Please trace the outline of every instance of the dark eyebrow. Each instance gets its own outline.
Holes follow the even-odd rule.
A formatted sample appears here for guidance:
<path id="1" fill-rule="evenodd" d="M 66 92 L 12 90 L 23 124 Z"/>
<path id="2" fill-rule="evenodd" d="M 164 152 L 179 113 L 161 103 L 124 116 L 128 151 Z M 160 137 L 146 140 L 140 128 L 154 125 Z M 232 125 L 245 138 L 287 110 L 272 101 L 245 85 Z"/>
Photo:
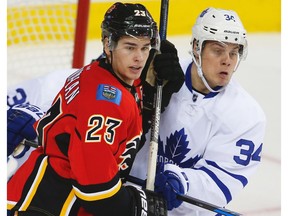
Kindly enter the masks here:
<path id="1" fill-rule="evenodd" d="M 135 43 L 129 42 L 125 42 L 123 43 L 124 45 L 137 46 L 137 44 Z"/>
<path id="2" fill-rule="evenodd" d="M 216 41 L 211 43 L 213 44 L 211 45 L 221 46 L 219 47 L 223 47 L 225 46 L 221 43 Z M 232 48 L 235 49 L 239 49 L 240 47 L 240 45 L 239 44 L 227 43 L 229 44 L 236 45 Z"/>
<path id="3" fill-rule="evenodd" d="M 150 41 L 149 43 L 144 44 L 144 46 L 150 46 L 151 45 Z"/>
<path id="4" fill-rule="evenodd" d="M 124 45 L 134 46 L 138 46 L 138 44 L 136 43 L 128 42 L 124 42 Z M 144 46 L 150 46 L 151 45 L 150 42 L 147 43 L 142 46 L 146 47 Z"/>
<path id="5" fill-rule="evenodd" d="M 215 41 L 211 43 L 212 47 L 213 45 L 217 46 L 224 47 L 223 43 L 217 42 L 219 41 Z"/>

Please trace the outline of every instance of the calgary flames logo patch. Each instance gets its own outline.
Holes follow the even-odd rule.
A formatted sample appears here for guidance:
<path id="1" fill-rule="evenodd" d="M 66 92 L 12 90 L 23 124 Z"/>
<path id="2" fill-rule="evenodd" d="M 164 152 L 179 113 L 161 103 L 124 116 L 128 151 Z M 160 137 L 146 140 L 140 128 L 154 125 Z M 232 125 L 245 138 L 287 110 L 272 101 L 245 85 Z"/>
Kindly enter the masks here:
<path id="1" fill-rule="evenodd" d="M 100 84 L 98 87 L 96 96 L 96 100 L 103 100 L 111 102 L 116 104 L 119 105 L 121 101 L 122 95 L 122 94 L 121 90 L 113 86 L 105 84 Z"/>

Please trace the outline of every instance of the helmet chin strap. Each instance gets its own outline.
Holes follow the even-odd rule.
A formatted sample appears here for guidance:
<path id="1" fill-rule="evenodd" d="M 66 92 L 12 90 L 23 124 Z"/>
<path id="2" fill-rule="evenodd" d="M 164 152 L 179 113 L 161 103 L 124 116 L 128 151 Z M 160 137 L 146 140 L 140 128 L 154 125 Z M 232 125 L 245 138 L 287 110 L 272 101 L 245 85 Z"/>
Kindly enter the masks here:
<path id="1" fill-rule="evenodd" d="M 220 92 L 225 89 L 226 85 L 216 90 L 212 89 L 209 85 L 207 81 L 204 76 L 201 65 L 202 63 L 200 54 L 199 57 L 199 63 L 197 62 L 193 53 L 192 52 L 192 57 L 193 61 L 195 64 L 197 68 L 197 73 L 198 75 L 201 79 L 206 88 L 211 92 L 218 93 L 216 92 Z"/>
<path id="2" fill-rule="evenodd" d="M 211 92 L 218 93 L 216 92 L 220 92 L 225 89 L 226 85 L 224 86 L 223 86 L 217 90 L 212 89 L 209 85 L 207 81 L 204 76 L 202 69 L 202 67 L 198 67 L 196 63 L 197 69 L 198 74 L 206 88 Z"/>

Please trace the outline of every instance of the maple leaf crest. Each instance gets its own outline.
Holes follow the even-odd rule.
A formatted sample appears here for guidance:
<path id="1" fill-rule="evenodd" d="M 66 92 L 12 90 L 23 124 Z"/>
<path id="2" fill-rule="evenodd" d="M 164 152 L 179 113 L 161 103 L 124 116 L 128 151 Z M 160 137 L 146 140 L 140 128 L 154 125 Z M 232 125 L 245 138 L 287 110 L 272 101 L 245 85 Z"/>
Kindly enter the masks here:
<path id="1" fill-rule="evenodd" d="M 176 130 L 174 134 L 171 133 L 169 137 L 166 137 L 166 143 L 165 148 L 163 142 L 159 136 L 159 144 L 158 155 L 163 158 L 166 158 L 163 161 L 176 164 L 184 168 L 192 168 L 195 164 L 200 158 L 198 155 L 196 157 L 187 159 L 186 158 L 187 153 L 191 150 L 188 146 L 187 136 L 185 133 L 184 127 L 179 131 Z"/>

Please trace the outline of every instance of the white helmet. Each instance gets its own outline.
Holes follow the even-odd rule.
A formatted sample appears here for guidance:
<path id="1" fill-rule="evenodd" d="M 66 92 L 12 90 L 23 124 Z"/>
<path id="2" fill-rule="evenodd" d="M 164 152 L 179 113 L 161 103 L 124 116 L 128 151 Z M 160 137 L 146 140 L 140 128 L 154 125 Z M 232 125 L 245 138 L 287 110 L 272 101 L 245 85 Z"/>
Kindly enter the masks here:
<path id="1" fill-rule="evenodd" d="M 244 60 L 247 55 L 247 48 L 246 31 L 244 28 L 240 19 L 235 11 L 230 10 L 216 9 L 211 7 L 206 9 L 201 13 L 197 19 L 195 24 L 192 29 L 192 42 L 191 40 L 192 48 L 192 57 L 198 68 L 198 73 L 205 85 L 210 91 L 215 92 L 219 92 L 210 88 L 205 79 L 202 71 L 201 64 L 201 53 L 203 45 L 203 42 L 209 40 L 232 43 L 240 45 L 239 55 L 239 59 L 234 70 L 235 71 L 239 64 L 240 60 Z M 196 61 L 193 51 L 194 43 L 196 44 L 196 51 L 199 57 L 199 62 Z M 221 90 L 225 88 L 221 88 Z"/>

